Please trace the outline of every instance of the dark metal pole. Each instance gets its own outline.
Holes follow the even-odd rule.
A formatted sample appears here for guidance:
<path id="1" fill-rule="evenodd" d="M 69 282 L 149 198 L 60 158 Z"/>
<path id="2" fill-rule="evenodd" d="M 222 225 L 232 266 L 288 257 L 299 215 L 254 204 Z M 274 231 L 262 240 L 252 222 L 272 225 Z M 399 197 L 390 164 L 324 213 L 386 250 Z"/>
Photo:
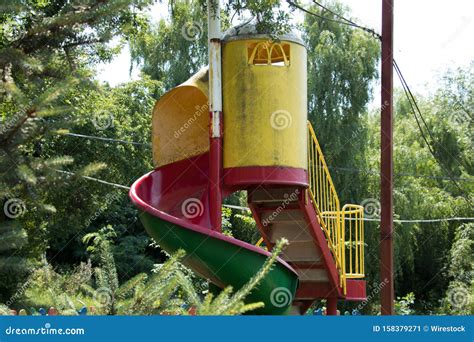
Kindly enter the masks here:
<path id="1" fill-rule="evenodd" d="M 382 50 L 381 83 L 381 195 L 381 241 L 380 248 L 381 266 L 380 271 L 381 283 L 386 285 L 382 287 L 381 294 L 381 315 L 394 315 L 394 293 L 393 270 L 393 0 L 382 0 Z"/>

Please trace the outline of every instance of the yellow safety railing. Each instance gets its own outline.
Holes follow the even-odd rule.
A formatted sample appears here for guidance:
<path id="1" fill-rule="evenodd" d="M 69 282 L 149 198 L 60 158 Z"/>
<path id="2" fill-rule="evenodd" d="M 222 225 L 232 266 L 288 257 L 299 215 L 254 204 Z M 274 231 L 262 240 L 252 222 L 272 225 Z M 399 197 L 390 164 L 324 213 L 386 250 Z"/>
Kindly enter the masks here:
<path id="1" fill-rule="evenodd" d="M 319 218 L 320 224 L 327 238 L 328 245 L 334 257 L 340 278 L 340 285 L 346 294 L 346 279 L 364 277 L 364 258 L 363 215 L 363 207 L 354 205 L 345 205 L 341 211 L 340 206 L 340 202 L 320 146 L 310 122 L 308 122 L 308 169 L 309 191 L 313 204 L 318 214 Z"/>
<path id="2" fill-rule="evenodd" d="M 342 221 L 345 240 L 345 252 L 342 258 L 345 258 L 346 272 L 346 278 L 361 278 L 365 276 L 364 267 L 364 222 L 363 217 L 364 209 L 362 206 L 350 204 L 345 204 L 342 209 Z"/>

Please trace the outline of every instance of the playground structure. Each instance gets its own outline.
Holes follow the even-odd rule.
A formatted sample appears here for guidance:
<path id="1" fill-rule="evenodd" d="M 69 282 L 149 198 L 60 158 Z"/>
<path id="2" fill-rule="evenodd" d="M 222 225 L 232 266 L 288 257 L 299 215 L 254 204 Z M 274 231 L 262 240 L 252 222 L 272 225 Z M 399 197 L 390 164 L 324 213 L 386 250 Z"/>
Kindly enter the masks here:
<path id="1" fill-rule="evenodd" d="M 217 135 L 222 137 L 222 144 L 215 146 L 213 115 L 209 116 L 212 84 L 215 75 L 205 67 L 184 83 L 169 91 L 158 100 L 153 111 L 153 158 L 156 169 L 135 181 L 130 191 L 131 200 L 141 210 L 140 217 L 147 231 L 163 249 L 170 253 L 183 249 L 187 252 L 185 264 L 218 287 L 240 288 L 260 269 L 277 240 L 283 237 L 290 241 L 273 269 L 247 299 L 251 302 L 261 301 L 266 305 L 256 313 L 271 314 L 304 313 L 316 299 L 327 299 L 327 314 L 336 314 L 338 300 L 362 301 L 366 299 L 364 275 L 364 241 L 363 208 L 357 205 L 341 205 L 322 151 L 311 124 L 307 121 L 306 68 L 306 50 L 301 40 L 291 33 L 270 40 L 268 36 L 257 34 L 252 23 L 229 30 L 222 38 L 222 125 Z M 255 220 L 266 249 L 223 235 L 217 222 L 221 208 L 214 203 L 238 190 L 247 190 L 249 207 Z"/>

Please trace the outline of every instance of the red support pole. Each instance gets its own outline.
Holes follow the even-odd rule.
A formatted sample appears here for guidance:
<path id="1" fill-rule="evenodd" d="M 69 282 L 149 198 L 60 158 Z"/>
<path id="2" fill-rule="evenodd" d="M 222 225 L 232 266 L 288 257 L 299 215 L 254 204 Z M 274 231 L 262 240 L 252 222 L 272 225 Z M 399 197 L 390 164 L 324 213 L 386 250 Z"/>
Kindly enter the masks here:
<path id="1" fill-rule="evenodd" d="M 220 232 L 222 223 L 222 212 L 221 208 L 222 202 L 222 192 L 221 188 L 222 176 L 222 113 L 218 112 L 219 119 L 218 121 L 220 134 L 217 138 L 211 134 L 210 139 L 209 162 L 210 162 L 209 181 L 209 191 L 210 213 L 210 217 L 212 229 Z M 217 114 L 211 112 L 210 117 L 212 127 L 213 115 Z"/>
<path id="2" fill-rule="evenodd" d="M 382 0 L 382 56 L 381 79 L 381 192 L 381 234 L 380 255 L 381 259 L 380 272 L 381 283 L 387 284 L 381 289 L 381 315 L 394 315 L 394 293 L 393 270 L 393 0 Z"/>
<path id="3" fill-rule="evenodd" d="M 326 314 L 329 315 L 337 315 L 337 297 L 330 297 L 328 298 L 327 299 L 327 303 Z"/>

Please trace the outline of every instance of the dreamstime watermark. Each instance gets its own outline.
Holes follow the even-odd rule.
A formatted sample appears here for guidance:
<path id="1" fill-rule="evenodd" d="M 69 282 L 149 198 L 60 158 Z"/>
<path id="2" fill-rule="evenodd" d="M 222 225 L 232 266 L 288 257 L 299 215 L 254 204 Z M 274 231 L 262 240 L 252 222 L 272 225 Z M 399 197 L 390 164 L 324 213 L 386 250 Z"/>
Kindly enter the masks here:
<path id="1" fill-rule="evenodd" d="M 356 309 L 360 311 L 361 310 L 373 299 L 373 297 L 377 296 L 386 285 L 388 285 L 389 281 L 386 277 L 383 282 L 379 283 L 376 287 L 372 289 L 371 293 L 367 296 L 365 300 L 360 303 L 359 304 L 356 308 Z"/>
<path id="2" fill-rule="evenodd" d="M 276 130 L 283 130 L 290 127 L 292 124 L 292 117 L 290 113 L 288 111 L 284 110 L 278 110 L 274 112 L 273 112 L 270 117 L 270 123 L 272 128 Z"/>
<path id="3" fill-rule="evenodd" d="M 18 40 L 22 38 L 25 34 L 25 33 L 20 23 L 19 23 L 15 21 L 10 21 L 3 24 L 2 25 L 2 34 L 4 38 L 7 42 L 13 42 Z"/>
<path id="4" fill-rule="evenodd" d="M 290 203 L 295 201 L 297 200 L 300 193 L 300 189 L 295 189 L 295 191 L 290 194 L 289 195 L 285 193 L 284 195 L 284 199 L 280 205 L 267 217 L 263 220 L 262 221 L 262 225 L 265 227 L 273 221 Z"/>
<path id="5" fill-rule="evenodd" d="M 207 113 L 209 108 L 207 104 L 203 105 L 196 105 L 195 107 L 196 111 L 195 111 L 193 116 L 186 121 L 179 129 L 174 132 L 174 137 L 177 139 L 203 114 L 203 113 Z"/>
<path id="6" fill-rule="evenodd" d="M 108 113 L 102 113 L 104 112 L 96 114 L 92 118 L 92 122 L 94 126 L 97 130 L 105 130 L 114 126 L 114 117 L 112 114 Z"/>
<path id="7" fill-rule="evenodd" d="M 2 124 L 0 128 L 0 136 L 5 134 L 6 133 L 12 128 L 16 126 L 18 122 L 24 118 L 28 115 L 28 109 L 25 105 L 19 109 L 19 111 L 8 120 L 4 120 L 6 121 L 4 124 L 2 120 Z"/>
<path id="8" fill-rule="evenodd" d="M 98 307 L 106 307 L 110 306 L 113 300 L 113 294 L 111 290 L 109 288 L 105 287 L 100 287 L 94 291 L 93 298 L 94 301 Z"/>
<path id="9" fill-rule="evenodd" d="M 31 276 L 30 278 L 28 278 L 26 282 L 24 282 L 20 288 L 13 294 L 5 304 L 8 308 L 9 307 L 19 299 L 25 293 L 33 279 Z"/>
<path id="10" fill-rule="evenodd" d="M 290 290 L 284 287 L 277 287 L 271 291 L 270 297 L 270 301 L 273 306 L 280 308 L 287 306 L 291 303 L 293 299 L 292 294 Z"/>
<path id="11" fill-rule="evenodd" d="M 51 323 L 44 323 L 44 327 L 36 328 L 17 328 L 10 326 L 5 329 L 5 334 L 8 335 L 85 335 L 85 328 L 52 328 Z"/>
<path id="12" fill-rule="evenodd" d="M 18 198 L 9 198 L 4 204 L 3 209 L 5 216 L 9 218 L 14 219 L 21 217 L 26 211 L 26 206 L 23 200 L 22 200 Z"/>
<path id="13" fill-rule="evenodd" d="M 195 198 L 189 198 L 184 201 L 181 206 L 181 211 L 184 217 L 188 218 L 189 219 L 193 219 L 202 215 L 204 211 L 204 207 L 202 202 L 199 199 Z"/>
<path id="14" fill-rule="evenodd" d="M 449 289 L 448 289 L 447 293 L 447 297 L 449 301 L 453 308 L 460 309 L 466 307 L 471 301 L 471 295 L 470 291 L 466 288 L 462 286 L 456 286 Z"/>
<path id="15" fill-rule="evenodd" d="M 360 204 L 364 209 L 364 216 L 367 218 L 378 218 L 380 217 L 381 207 L 380 201 L 376 199 L 372 198 L 367 198 L 369 199 L 364 199 Z"/>
<path id="16" fill-rule="evenodd" d="M 186 23 L 182 26 L 181 32 L 184 39 L 188 41 L 196 41 L 200 39 L 202 37 L 203 33 L 203 25 L 200 23 L 195 21 L 191 21 Z"/>

